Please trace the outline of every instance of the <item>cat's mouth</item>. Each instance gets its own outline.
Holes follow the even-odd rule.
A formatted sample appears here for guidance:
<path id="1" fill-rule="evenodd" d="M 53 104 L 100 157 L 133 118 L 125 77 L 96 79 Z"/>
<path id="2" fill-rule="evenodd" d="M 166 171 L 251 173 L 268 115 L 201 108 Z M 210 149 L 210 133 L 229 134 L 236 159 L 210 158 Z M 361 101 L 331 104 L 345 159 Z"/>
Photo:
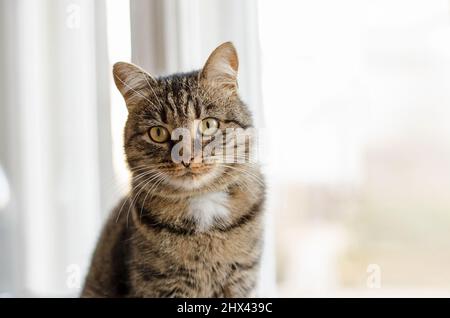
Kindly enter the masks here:
<path id="1" fill-rule="evenodd" d="M 194 177 L 202 174 L 202 172 L 195 171 L 191 170 L 187 170 L 187 172 L 186 170 L 182 176 L 183 177 Z"/>
<path id="2" fill-rule="evenodd" d="M 197 167 L 199 168 L 193 167 L 187 167 L 181 170 L 177 177 L 186 178 L 190 178 L 188 177 L 195 178 L 200 177 L 203 175 L 210 173 L 212 170 L 212 168 L 210 167 Z"/>
<path id="3" fill-rule="evenodd" d="M 177 187 L 180 187 L 188 189 L 192 189 L 199 188 L 209 183 L 214 181 L 221 173 L 220 169 L 218 169 L 212 165 L 198 165 L 200 166 L 178 167 L 172 171 L 171 175 L 168 179 L 169 183 Z"/>
<path id="4" fill-rule="evenodd" d="M 172 171 L 172 175 L 179 178 L 186 177 L 197 177 L 206 174 L 210 173 L 214 168 L 214 166 L 210 164 L 197 163 L 192 163 L 188 165 L 182 164 L 177 165 L 171 169 Z"/>

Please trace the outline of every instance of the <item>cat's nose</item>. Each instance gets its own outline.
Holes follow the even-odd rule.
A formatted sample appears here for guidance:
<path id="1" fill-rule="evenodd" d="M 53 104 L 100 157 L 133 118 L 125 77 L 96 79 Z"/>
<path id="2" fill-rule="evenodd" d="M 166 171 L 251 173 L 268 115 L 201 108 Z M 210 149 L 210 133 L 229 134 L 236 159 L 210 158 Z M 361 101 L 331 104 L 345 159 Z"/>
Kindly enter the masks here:
<path id="1" fill-rule="evenodd" d="M 184 167 L 189 168 L 191 163 L 190 161 L 186 162 L 182 161 L 183 166 L 186 166 Z"/>
<path id="2" fill-rule="evenodd" d="M 194 161 L 194 157 L 191 153 L 191 155 L 184 157 L 181 162 L 185 168 L 188 168 L 192 165 L 190 164 Z"/>
<path id="3" fill-rule="evenodd" d="M 194 153 L 190 153 L 190 155 L 186 155 L 188 156 L 182 158 L 181 162 L 185 168 L 190 168 L 192 166 L 194 169 L 196 166 L 196 155 L 195 157 Z M 190 164 L 195 163 L 192 165 Z"/>

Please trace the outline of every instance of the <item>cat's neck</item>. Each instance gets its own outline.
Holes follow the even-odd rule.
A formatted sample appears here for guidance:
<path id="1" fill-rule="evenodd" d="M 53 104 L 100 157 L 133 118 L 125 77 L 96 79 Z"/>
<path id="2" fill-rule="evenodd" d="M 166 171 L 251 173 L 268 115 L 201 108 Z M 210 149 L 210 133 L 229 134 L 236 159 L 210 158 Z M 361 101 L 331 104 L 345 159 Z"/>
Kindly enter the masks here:
<path id="1" fill-rule="evenodd" d="M 135 222 L 149 226 L 160 226 L 164 225 L 181 232 L 206 232 L 214 228 L 225 228 L 237 223 L 248 214 L 255 205 L 260 204 L 263 197 L 263 189 L 256 186 L 251 194 L 238 186 L 235 185 L 221 191 L 202 192 L 188 196 L 178 197 L 176 196 L 172 197 L 168 196 L 164 197 L 157 195 L 142 196 L 134 205 L 134 212 Z"/>

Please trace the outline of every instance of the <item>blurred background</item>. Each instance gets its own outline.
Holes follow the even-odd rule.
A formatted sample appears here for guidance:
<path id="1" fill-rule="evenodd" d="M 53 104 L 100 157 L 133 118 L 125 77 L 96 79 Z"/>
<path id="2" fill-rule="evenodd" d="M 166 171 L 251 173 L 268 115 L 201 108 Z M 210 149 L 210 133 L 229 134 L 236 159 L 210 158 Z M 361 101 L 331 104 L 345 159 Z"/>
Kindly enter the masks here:
<path id="1" fill-rule="evenodd" d="M 122 131 L 127 112 L 122 98 L 113 85 L 111 67 L 116 61 L 132 61 L 156 76 L 201 68 L 211 50 L 222 42 L 232 40 L 237 47 L 240 59 L 239 85 L 242 98 L 251 108 L 260 131 L 260 160 L 268 180 L 266 248 L 261 272 L 260 295 L 287 297 L 333 296 L 342 297 L 450 296 L 450 89 L 450 10 L 448 0 L 301 0 L 227 0 L 0 0 L 0 297 L 77 297 L 99 232 L 110 210 L 128 188 L 128 174 L 122 150 Z"/>

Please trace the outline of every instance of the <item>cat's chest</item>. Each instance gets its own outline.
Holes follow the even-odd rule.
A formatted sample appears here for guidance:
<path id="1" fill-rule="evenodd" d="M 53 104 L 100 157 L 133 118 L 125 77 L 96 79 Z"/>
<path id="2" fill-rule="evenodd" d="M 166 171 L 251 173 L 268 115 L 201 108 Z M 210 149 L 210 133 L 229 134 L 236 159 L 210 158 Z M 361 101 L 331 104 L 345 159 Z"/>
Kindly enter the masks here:
<path id="1" fill-rule="evenodd" d="M 213 192 L 200 195 L 190 198 L 188 204 L 187 203 L 186 217 L 191 219 L 195 224 L 198 232 L 204 232 L 210 229 L 214 224 L 227 221 L 230 214 L 230 198 L 228 192 Z"/>

